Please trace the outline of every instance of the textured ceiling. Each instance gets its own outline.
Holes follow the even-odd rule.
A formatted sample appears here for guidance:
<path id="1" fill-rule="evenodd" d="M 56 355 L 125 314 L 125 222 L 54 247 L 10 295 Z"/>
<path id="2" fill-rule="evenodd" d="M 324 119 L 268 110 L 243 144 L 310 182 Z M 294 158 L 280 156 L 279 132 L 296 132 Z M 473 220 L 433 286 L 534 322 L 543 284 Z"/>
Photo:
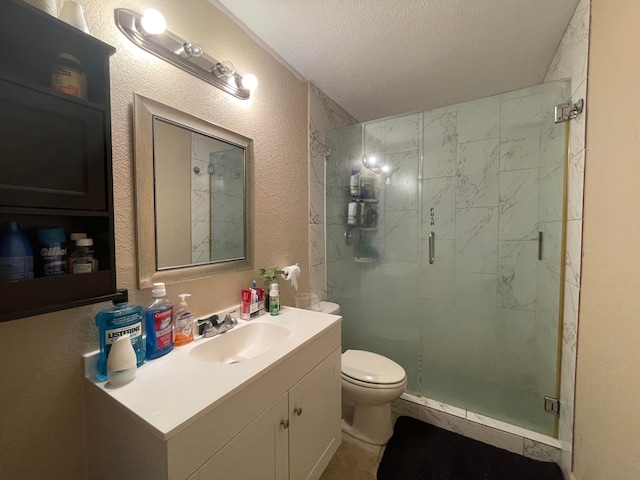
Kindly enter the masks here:
<path id="1" fill-rule="evenodd" d="M 361 122 L 412 111 L 425 110 L 528 86 L 541 82 L 579 0 L 209 0 L 232 17 L 289 67 L 314 83 Z"/>

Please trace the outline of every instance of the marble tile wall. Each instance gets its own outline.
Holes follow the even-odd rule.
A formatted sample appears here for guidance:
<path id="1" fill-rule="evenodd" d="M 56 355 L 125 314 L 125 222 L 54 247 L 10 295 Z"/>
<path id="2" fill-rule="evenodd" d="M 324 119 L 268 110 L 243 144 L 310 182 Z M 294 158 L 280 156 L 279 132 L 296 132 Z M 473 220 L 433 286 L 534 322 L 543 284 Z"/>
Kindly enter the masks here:
<path id="1" fill-rule="evenodd" d="M 210 178 L 208 171 L 209 157 L 212 147 L 209 137 L 192 133 L 191 138 L 192 155 L 191 162 L 191 226 L 192 263 L 199 263 L 209 261 L 210 255 L 210 224 L 209 220 L 211 210 L 210 197 L 211 193 Z M 194 167 L 199 168 L 199 173 L 195 173 Z"/>
<path id="2" fill-rule="evenodd" d="M 327 299 L 327 287 L 326 262 L 338 258 L 341 233 L 337 227 L 328 230 L 331 238 L 325 239 L 325 216 L 328 224 L 343 225 L 342 217 L 346 208 L 345 197 L 341 187 L 348 185 L 350 168 L 349 157 L 362 156 L 361 141 L 361 128 L 358 124 L 352 129 L 336 132 L 332 142 L 328 144 L 325 132 L 346 126 L 357 124 L 357 120 L 324 93 L 313 83 L 309 82 L 308 94 L 309 128 L 309 233 L 310 281 L 311 291 L 323 299 Z M 325 212 L 325 187 L 324 154 L 331 150 L 330 162 L 339 168 L 331 169 L 333 177 L 327 179 L 327 212 Z M 330 281 L 329 285 L 333 288 L 341 288 Z M 330 249 L 332 253 L 324 253 Z"/>
<path id="3" fill-rule="evenodd" d="M 243 257 L 244 246 L 244 226 L 237 213 L 243 211 L 243 151 L 236 148 L 220 150 L 221 141 L 198 134 L 192 134 L 191 185 L 191 223 L 192 263 L 199 263 L 213 260 Z M 197 174 L 194 170 L 195 166 L 200 170 Z M 213 172 L 209 171 L 213 166 Z"/>
<path id="4" fill-rule="evenodd" d="M 242 258 L 244 254 L 244 224 L 242 218 L 242 214 L 244 207 L 244 174 L 243 167 L 244 155 L 242 149 L 234 148 L 210 153 L 210 163 L 213 167 L 213 172 L 210 176 L 211 196 L 211 237 L 210 248 L 212 261 L 234 258 Z"/>
<path id="5" fill-rule="evenodd" d="M 564 262 L 565 275 L 564 288 L 564 311 L 562 339 L 561 384 L 561 411 L 558 431 L 562 451 L 560 463 L 566 478 L 571 470 L 572 458 L 574 408 L 576 353 L 576 342 L 578 327 L 578 311 L 580 291 L 580 273 L 582 250 L 582 225 L 585 149 L 585 124 L 588 104 L 580 117 L 570 122 L 569 156 L 567 204 L 566 251 Z M 572 87 L 571 98 L 574 102 L 582 98 L 586 100 L 588 55 L 590 20 L 590 0 L 581 0 L 578 5 L 552 61 L 544 80 L 546 82 L 564 78 L 570 78 Z"/>

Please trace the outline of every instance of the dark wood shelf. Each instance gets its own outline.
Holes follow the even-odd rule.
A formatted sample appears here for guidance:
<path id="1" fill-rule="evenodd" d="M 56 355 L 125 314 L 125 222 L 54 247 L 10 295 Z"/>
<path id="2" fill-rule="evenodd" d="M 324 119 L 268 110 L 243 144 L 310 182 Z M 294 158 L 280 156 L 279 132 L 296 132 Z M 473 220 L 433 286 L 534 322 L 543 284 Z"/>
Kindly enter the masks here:
<path id="1" fill-rule="evenodd" d="M 116 287 L 111 130 L 111 112 L 109 58 L 116 51 L 113 47 L 20 0 L 0 0 L 0 86 L 0 157 L 3 161 L 0 176 L 0 227 L 10 221 L 18 221 L 34 253 L 35 276 L 42 275 L 43 269 L 38 258 L 40 249 L 37 231 L 43 228 L 61 227 L 66 233 L 68 250 L 72 250 L 69 239 L 69 233 L 84 232 L 94 240 L 95 257 L 99 262 L 100 270 L 96 272 L 43 277 L 14 282 L 0 282 L 0 322 L 115 299 L 118 295 Z M 71 54 L 80 60 L 80 70 L 86 77 L 88 96 L 87 101 L 51 89 L 51 73 L 60 53 Z"/>
<path id="2" fill-rule="evenodd" d="M 113 286 L 114 271 L 108 270 L 84 274 L 67 274 L 58 276 L 44 277 L 21 281 L 0 283 L 0 322 L 14 319 L 29 316 L 111 300 L 118 295 Z"/>
<path id="3" fill-rule="evenodd" d="M 107 218 L 111 215 L 109 211 L 76 210 L 51 208 L 42 207 L 42 208 L 11 206 L 0 206 L 0 215 L 4 214 L 9 215 L 37 215 L 83 217 L 90 217 Z"/>
<path id="4" fill-rule="evenodd" d="M 31 81 L 25 80 L 15 76 L 1 72 L 0 75 L 0 81 L 5 81 L 19 85 L 43 94 L 58 98 L 71 103 L 94 109 L 104 113 L 104 112 L 108 111 L 108 106 L 102 104 L 79 98 L 56 91 L 49 86 L 45 86 Z"/>

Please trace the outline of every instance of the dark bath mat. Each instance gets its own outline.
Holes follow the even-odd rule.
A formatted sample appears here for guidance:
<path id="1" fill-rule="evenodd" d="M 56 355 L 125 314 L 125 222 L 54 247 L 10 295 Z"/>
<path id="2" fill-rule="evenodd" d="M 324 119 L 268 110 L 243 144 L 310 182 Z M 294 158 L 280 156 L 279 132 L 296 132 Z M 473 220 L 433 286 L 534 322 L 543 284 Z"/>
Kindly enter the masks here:
<path id="1" fill-rule="evenodd" d="M 554 463 L 536 461 L 462 436 L 409 417 L 400 417 L 396 422 L 393 435 L 386 448 L 377 473 L 377 480 L 557 480 L 563 480 L 561 469 Z"/>

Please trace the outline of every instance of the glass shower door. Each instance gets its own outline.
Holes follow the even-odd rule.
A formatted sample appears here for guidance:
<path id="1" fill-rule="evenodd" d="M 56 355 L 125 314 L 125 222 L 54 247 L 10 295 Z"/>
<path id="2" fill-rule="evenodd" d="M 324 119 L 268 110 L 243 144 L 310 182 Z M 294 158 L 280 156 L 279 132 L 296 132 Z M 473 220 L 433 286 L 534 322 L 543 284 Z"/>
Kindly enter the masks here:
<path id="1" fill-rule="evenodd" d="M 554 124 L 554 105 L 569 101 L 570 81 L 559 81 L 462 104 L 442 110 L 424 113 L 422 197 L 422 339 L 421 391 L 423 396 L 457 406 L 474 413 L 550 435 L 555 433 L 556 417 L 544 411 L 544 396 L 558 396 L 558 335 L 560 327 L 563 244 L 563 216 L 566 155 L 565 124 Z M 432 231 L 435 238 L 435 262 L 427 261 L 428 236 Z"/>
<path id="2" fill-rule="evenodd" d="M 340 304 L 343 318 L 342 337 L 343 350 L 350 349 L 368 350 L 386 356 L 403 366 L 408 376 L 408 390 L 419 395 L 420 387 L 421 321 L 419 295 L 420 270 L 419 265 L 419 210 L 418 193 L 420 116 L 416 114 L 352 127 L 348 127 L 326 132 L 327 143 L 332 153 L 326 164 L 326 216 L 327 294 L 329 299 Z M 355 201 L 364 208 L 365 218 L 349 226 L 346 216 L 348 203 Z M 349 188 L 350 178 L 354 170 L 358 169 L 365 192 L 360 197 L 351 195 Z M 384 164 L 390 167 L 388 175 L 374 172 L 363 164 L 363 156 L 379 166 Z M 372 210 L 376 220 L 370 221 Z"/>
<path id="3" fill-rule="evenodd" d="M 544 396 L 558 397 L 560 316 L 563 273 L 566 148 L 566 124 L 554 124 L 554 105 L 569 101 L 570 81 L 554 82 L 426 112 L 385 119 L 325 132 L 327 144 L 332 153 L 325 164 L 327 298 L 342 305 L 342 349 L 365 349 L 384 355 L 403 365 L 408 377 L 407 392 L 465 409 L 469 412 L 554 436 L 557 418 L 544 411 Z M 363 221 L 349 226 L 346 205 L 355 200 L 349 191 L 351 172 L 356 169 L 375 194 L 363 208 L 376 211 L 377 221 L 375 228 Z M 364 157 L 370 166 L 389 166 L 388 172 L 374 172 L 363 164 Z M 430 245 L 435 259 L 430 263 Z"/>

